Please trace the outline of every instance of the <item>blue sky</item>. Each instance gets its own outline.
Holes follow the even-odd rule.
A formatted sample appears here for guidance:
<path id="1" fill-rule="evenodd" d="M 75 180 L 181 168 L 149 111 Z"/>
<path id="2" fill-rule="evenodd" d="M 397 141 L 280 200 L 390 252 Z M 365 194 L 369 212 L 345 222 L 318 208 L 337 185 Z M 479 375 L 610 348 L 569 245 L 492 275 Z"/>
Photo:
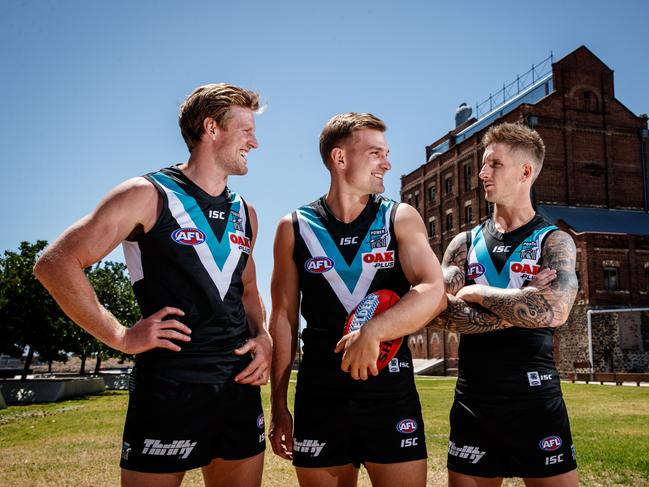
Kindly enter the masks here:
<path id="1" fill-rule="evenodd" d="M 272 242 L 277 221 L 283 215 L 326 192 L 329 176 L 319 159 L 318 138 L 322 126 L 334 114 L 346 111 L 370 111 L 387 121 L 393 169 L 386 179 L 386 194 L 398 200 L 400 177 L 424 163 L 425 147 L 453 127 L 455 110 L 462 101 L 474 105 L 553 52 L 556 60 L 584 44 L 615 71 L 616 95 L 634 114 L 649 112 L 647 85 L 649 77 L 649 1 L 502 2 L 374 1 L 283 2 L 151 1 L 3 0 L 0 4 L 0 161 L 2 172 L 0 250 L 16 249 L 21 240 L 53 239 L 71 223 L 91 211 L 103 195 L 122 180 L 186 160 L 188 155 L 177 126 L 177 110 L 184 97 L 200 84 L 225 81 L 260 91 L 267 111 L 256 119 L 260 149 L 249 155 L 249 175 L 230 179 L 230 187 L 255 204 L 261 224 L 255 252 L 262 295 L 270 306 L 268 289 L 272 267 Z M 108 258 L 123 261 L 120 250 Z"/>

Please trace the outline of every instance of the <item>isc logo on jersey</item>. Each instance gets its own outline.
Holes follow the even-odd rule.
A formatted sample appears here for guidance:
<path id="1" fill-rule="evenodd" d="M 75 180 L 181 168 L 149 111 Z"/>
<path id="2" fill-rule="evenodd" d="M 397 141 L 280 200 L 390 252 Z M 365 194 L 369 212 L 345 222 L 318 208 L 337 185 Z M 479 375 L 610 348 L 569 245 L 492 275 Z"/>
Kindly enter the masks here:
<path id="1" fill-rule="evenodd" d="M 231 243 L 231 247 L 238 248 L 242 252 L 249 254 L 250 250 L 251 243 L 249 238 L 245 236 L 238 235 L 234 233 L 229 233 L 229 239 Z"/>
<path id="2" fill-rule="evenodd" d="M 375 268 L 394 268 L 394 251 L 385 251 L 383 252 L 379 251 L 377 252 L 363 253 L 362 257 L 364 263 L 370 265 Z"/>
<path id="3" fill-rule="evenodd" d="M 512 273 L 519 274 L 522 279 L 531 280 L 539 272 L 541 268 L 539 265 L 529 264 L 518 262 L 513 262 L 510 266 L 510 270 Z"/>
<path id="4" fill-rule="evenodd" d="M 326 272 L 334 268 L 334 261 L 326 256 L 317 256 L 311 258 L 305 262 L 304 267 L 309 273 L 318 274 Z"/>
<path id="5" fill-rule="evenodd" d="M 204 242 L 206 238 L 204 233 L 200 230 L 195 228 L 181 228 L 174 231 L 171 236 L 173 240 L 177 243 L 184 245 L 189 245 L 193 246 L 198 245 Z"/>
<path id="6" fill-rule="evenodd" d="M 473 263 L 468 266 L 467 271 L 467 278 L 470 279 L 475 279 L 481 276 L 485 273 L 485 269 L 483 265 L 479 263 Z"/>
<path id="7" fill-rule="evenodd" d="M 396 427 L 399 432 L 404 434 L 408 434 L 412 433 L 416 431 L 418 426 L 416 421 L 412 419 L 403 419 L 397 423 Z"/>

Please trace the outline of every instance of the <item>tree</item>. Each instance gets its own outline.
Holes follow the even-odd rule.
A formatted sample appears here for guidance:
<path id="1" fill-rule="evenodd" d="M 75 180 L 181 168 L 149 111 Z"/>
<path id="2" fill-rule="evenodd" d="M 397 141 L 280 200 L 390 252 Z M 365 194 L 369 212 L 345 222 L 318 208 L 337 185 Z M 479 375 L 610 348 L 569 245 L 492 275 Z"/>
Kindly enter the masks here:
<path id="1" fill-rule="evenodd" d="M 32 270 L 38 257 L 47 244 L 45 240 L 39 240 L 34 244 L 24 241 L 20 243 L 19 252 L 5 251 L 0 260 L 0 321 L 3 325 L 3 331 L 0 335 L 0 352 L 21 356 L 24 349 L 30 347 L 22 376 L 25 379 L 35 352 L 47 360 L 56 360 L 63 357 L 63 343 L 61 327 L 64 322 L 64 317 L 58 306 L 48 292 L 33 275 Z"/>
<path id="2" fill-rule="evenodd" d="M 101 266 L 101 262 L 88 272 L 89 279 L 94 288 L 100 303 L 110 311 L 123 326 L 132 326 L 142 317 L 132 289 L 126 266 L 121 263 L 107 261 Z M 102 359 L 110 357 L 118 357 L 125 358 L 129 356 L 110 348 L 103 344 L 99 343 L 95 351 L 97 358 L 95 373 L 98 373 Z"/>

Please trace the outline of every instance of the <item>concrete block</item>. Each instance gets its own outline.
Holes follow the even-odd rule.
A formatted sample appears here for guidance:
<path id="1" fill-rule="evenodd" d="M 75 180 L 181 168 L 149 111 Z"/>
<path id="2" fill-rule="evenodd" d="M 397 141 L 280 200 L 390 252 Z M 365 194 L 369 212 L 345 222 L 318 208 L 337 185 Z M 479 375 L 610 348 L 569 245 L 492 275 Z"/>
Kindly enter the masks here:
<path id="1" fill-rule="evenodd" d="M 0 393 L 4 396 L 5 400 L 8 404 L 17 404 L 41 402 L 56 402 L 73 397 L 96 394 L 105 390 L 105 384 L 103 378 L 67 378 L 63 379 L 51 378 L 46 379 L 35 379 L 24 381 L 12 379 L 0 381 Z"/>

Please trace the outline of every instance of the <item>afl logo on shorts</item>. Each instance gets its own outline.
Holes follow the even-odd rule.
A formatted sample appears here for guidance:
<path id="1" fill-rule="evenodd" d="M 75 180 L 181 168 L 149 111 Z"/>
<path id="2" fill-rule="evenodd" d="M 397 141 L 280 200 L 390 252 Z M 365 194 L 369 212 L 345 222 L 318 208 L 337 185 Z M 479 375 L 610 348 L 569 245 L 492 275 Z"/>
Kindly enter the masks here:
<path id="1" fill-rule="evenodd" d="M 539 447 L 544 451 L 554 451 L 558 449 L 562 446 L 562 441 L 560 437 L 556 436 L 550 436 L 543 439 L 539 442 Z"/>
<path id="2" fill-rule="evenodd" d="M 306 270 L 310 273 L 317 274 L 323 273 L 333 269 L 334 265 L 334 261 L 326 256 L 317 256 L 311 258 L 307 260 L 304 266 Z"/>
<path id="3" fill-rule="evenodd" d="M 263 429 L 265 424 L 264 419 L 264 415 L 263 413 L 259 415 L 257 419 L 257 427 L 261 429 Z"/>
<path id="4" fill-rule="evenodd" d="M 403 434 L 409 434 L 415 432 L 417 429 L 417 424 L 415 420 L 409 419 L 403 419 L 397 423 L 396 427 L 399 432 Z"/>
<path id="5" fill-rule="evenodd" d="M 474 263 L 470 265 L 469 264 L 467 271 L 467 278 L 470 279 L 475 279 L 481 276 L 485 273 L 485 269 L 483 265 L 479 263 Z"/>
<path id="6" fill-rule="evenodd" d="M 198 245 L 204 242 L 206 238 L 204 234 L 201 230 L 194 228 L 181 228 L 174 231 L 171 236 L 173 240 L 177 243 L 184 245 L 189 245 L 193 246 Z"/>

